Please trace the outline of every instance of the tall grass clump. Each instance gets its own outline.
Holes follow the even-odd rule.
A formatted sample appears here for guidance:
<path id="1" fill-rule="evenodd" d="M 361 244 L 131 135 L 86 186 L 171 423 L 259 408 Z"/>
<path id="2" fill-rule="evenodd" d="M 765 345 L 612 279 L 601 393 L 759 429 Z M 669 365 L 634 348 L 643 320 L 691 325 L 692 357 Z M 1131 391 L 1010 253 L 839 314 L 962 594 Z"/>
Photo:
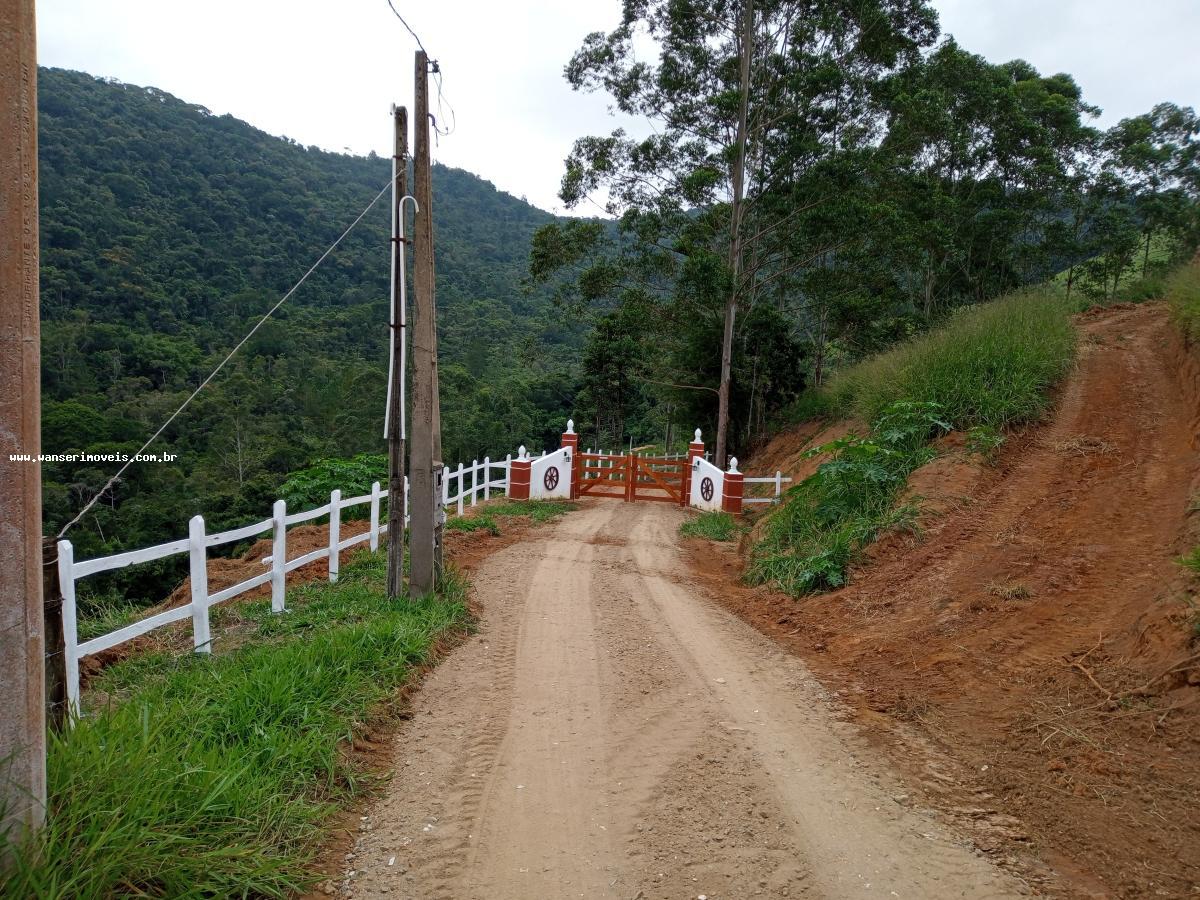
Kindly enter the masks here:
<path id="1" fill-rule="evenodd" d="M 936 403 L 943 418 L 962 431 L 978 425 L 1001 428 L 1038 418 L 1048 405 L 1048 390 L 1068 372 L 1073 360 L 1076 338 L 1067 302 L 1047 289 L 1019 293 L 956 312 L 945 325 L 836 374 L 825 389 L 830 411 L 874 423 L 893 402 Z"/>
<path id="2" fill-rule="evenodd" d="M 1200 264 L 1192 263 L 1177 270 L 1167 278 L 1165 294 L 1174 321 L 1189 342 L 1200 342 Z"/>
<path id="3" fill-rule="evenodd" d="M 743 529 L 738 524 L 733 515 L 727 512 L 713 510 L 700 513 L 681 524 L 678 531 L 684 537 L 697 537 L 719 542 L 725 542 L 732 541 Z"/>
<path id="4" fill-rule="evenodd" d="M 462 626 L 466 616 L 463 586 L 452 579 L 439 599 L 389 601 L 384 590 L 385 568 L 381 554 L 365 554 L 346 567 L 337 585 L 309 585 L 289 595 L 289 612 L 276 616 L 261 602 L 245 612 L 253 631 L 241 649 L 211 657 L 136 657 L 109 670 L 93 695 L 109 697 L 64 734 L 51 737 L 48 758 L 49 806 L 46 828 L 18 854 L 14 866 L 0 877 L 0 896 L 52 898 L 139 896 L 172 897 L 284 897 L 312 885 L 306 866 L 319 843 L 321 822 L 334 806 L 354 794 L 362 781 L 343 748 L 428 656 L 441 634 Z"/>

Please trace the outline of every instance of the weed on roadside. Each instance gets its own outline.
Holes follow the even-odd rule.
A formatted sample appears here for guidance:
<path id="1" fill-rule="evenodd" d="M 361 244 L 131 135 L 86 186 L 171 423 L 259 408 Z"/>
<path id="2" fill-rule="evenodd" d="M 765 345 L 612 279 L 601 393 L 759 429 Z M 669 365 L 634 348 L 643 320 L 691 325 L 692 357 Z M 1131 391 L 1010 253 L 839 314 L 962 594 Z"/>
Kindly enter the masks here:
<path id="1" fill-rule="evenodd" d="M 680 535 L 687 537 L 697 537 L 720 542 L 727 542 L 733 540 L 746 529 L 737 522 L 732 514 L 721 511 L 707 511 L 702 512 L 680 525 L 679 530 Z"/>

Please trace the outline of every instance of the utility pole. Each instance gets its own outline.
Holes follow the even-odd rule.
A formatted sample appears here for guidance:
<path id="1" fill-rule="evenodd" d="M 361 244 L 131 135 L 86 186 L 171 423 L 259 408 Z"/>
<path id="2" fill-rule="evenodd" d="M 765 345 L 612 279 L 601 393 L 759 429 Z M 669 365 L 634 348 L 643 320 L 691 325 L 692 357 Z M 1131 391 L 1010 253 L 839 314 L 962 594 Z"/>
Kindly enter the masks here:
<path id="1" fill-rule="evenodd" d="M 744 0 L 744 20 L 741 41 L 739 116 L 737 125 L 734 169 L 732 175 L 731 227 L 729 264 L 732 283 L 725 310 L 719 391 L 718 428 L 714 462 L 720 468 L 724 469 L 728 438 L 732 354 L 736 315 L 740 296 L 742 228 L 744 208 L 745 173 L 748 137 L 748 110 L 750 83 L 751 60 L 754 48 L 754 0 Z"/>
<path id="2" fill-rule="evenodd" d="M 403 199 L 407 193 L 407 110 L 403 107 L 393 107 L 394 131 L 391 255 L 391 283 L 390 354 L 387 439 L 389 452 L 387 592 L 390 599 L 399 599 L 403 592 L 404 527 L 406 506 L 404 486 L 406 433 L 404 396 L 406 371 L 406 319 L 404 211 Z"/>
<path id="3" fill-rule="evenodd" d="M 434 589 L 440 576 L 441 495 L 440 476 L 442 468 L 437 366 L 437 346 L 429 130 L 428 87 L 429 60 L 423 51 L 417 51 L 415 63 L 414 182 L 417 209 L 414 222 L 413 247 L 414 323 L 413 348 L 414 359 L 412 439 L 410 457 L 411 512 L 410 521 L 410 589 L 413 596 L 423 596 Z"/>
<path id="4" fill-rule="evenodd" d="M 0 838 L 16 842 L 44 821 L 46 797 L 45 764 L 46 742 L 42 584 L 40 444 L 39 272 L 37 156 L 37 70 L 34 0 L 0 0 L 0 562 Z M 10 454 L 30 454 L 31 461 L 10 459 Z M 0 845 L 0 860 L 7 855 Z"/>

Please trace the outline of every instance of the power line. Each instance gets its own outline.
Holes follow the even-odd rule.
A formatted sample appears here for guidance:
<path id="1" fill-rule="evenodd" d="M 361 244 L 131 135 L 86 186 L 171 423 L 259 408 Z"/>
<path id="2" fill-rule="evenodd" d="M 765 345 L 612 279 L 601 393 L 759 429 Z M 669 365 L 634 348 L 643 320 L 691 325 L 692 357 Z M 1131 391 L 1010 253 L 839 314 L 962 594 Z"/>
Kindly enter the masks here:
<path id="1" fill-rule="evenodd" d="M 120 477 L 145 451 L 212 380 L 241 348 L 274 313 L 289 299 L 353 229 L 357 226 L 378 201 L 392 186 L 392 178 L 384 186 L 341 234 L 320 256 L 296 283 L 271 307 L 190 395 L 163 423 L 142 446 L 105 484 L 101 489 L 57 535 L 61 540 L 68 530 L 80 521 L 86 514 L 117 481 Z"/>
<path id="2" fill-rule="evenodd" d="M 430 117 L 435 135 L 441 137 L 448 136 L 456 130 L 456 114 L 453 107 L 445 96 L 443 89 L 441 68 L 438 60 L 432 58 L 418 35 L 399 12 L 391 0 L 387 0 L 389 8 L 415 41 L 419 49 L 430 58 L 437 92 L 437 114 Z M 439 124 L 439 119 L 444 121 L 448 110 L 450 121 L 449 127 Z"/>

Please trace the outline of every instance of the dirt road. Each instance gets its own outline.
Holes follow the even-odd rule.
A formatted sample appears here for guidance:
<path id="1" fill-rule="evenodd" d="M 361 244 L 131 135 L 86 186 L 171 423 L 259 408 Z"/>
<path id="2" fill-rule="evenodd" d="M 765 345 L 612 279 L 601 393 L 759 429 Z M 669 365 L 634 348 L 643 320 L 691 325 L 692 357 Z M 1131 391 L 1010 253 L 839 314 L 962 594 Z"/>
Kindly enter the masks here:
<path id="1" fill-rule="evenodd" d="M 483 614 L 482 630 L 431 674 L 415 702 L 413 716 L 397 739 L 395 779 L 364 821 L 343 888 L 352 897 L 476 898 L 652 898 L 829 897 L 982 898 L 1020 896 L 1024 889 L 911 802 L 841 720 L 838 707 L 798 660 L 711 601 L 680 560 L 676 529 L 685 512 L 661 504 L 593 501 L 545 531 L 497 553 L 479 567 L 474 579 Z"/>

